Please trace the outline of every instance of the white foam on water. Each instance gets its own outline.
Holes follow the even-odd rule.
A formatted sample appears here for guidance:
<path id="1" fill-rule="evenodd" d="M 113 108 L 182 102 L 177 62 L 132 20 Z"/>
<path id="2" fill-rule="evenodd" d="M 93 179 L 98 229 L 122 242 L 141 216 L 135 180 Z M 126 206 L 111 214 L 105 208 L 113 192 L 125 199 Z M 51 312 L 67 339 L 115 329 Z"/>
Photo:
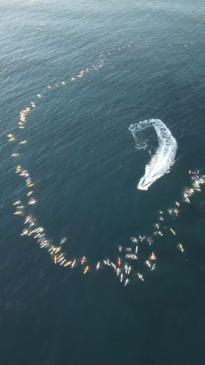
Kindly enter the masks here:
<path id="1" fill-rule="evenodd" d="M 140 138 L 141 133 L 146 129 L 152 126 L 155 130 L 158 138 L 158 147 L 155 152 L 148 164 L 146 165 L 145 170 L 144 176 L 141 177 L 137 186 L 138 190 L 148 190 L 151 185 L 157 180 L 165 174 L 170 172 L 170 168 L 175 162 L 175 158 L 177 150 L 177 141 L 173 136 L 171 132 L 166 126 L 160 119 L 150 119 L 142 121 L 130 125 L 129 130 L 132 134 L 135 141 L 136 148 L 140 149 L 145 147 Z"/>

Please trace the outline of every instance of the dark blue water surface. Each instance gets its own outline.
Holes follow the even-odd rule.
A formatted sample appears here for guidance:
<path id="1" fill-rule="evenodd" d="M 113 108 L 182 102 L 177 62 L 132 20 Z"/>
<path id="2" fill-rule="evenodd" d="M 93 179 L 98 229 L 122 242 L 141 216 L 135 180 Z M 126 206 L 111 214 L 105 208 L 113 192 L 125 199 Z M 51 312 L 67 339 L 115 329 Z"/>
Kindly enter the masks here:
<path id="1" fill-rule="evenodd" d="M 84 276 L 74 271 L 67 271 L 53 265 L 47 253 L 39 248 L 33 240 L 20 237 L 23 222 L 13 215 L 12 203 L 20 197 L 25 187 L 14 171 L 14 163 L 10 157 L 13 146 L 7 143 L 6 134 L 17 131 L 18 113 L 41 93 L 45 96 L 30 117 L 23 135 L 30 142 L 23 148 L 22 161 L 36 182 L 37 206 L 34 212 L 52 240 L 57 240 L 66 236 L 65 251 L 75 256 L 87 255 L 92 262 L 115 255 L 117 245 L 128 241 L 129 237 L 137 232 L 149 232 L 159 209 L 166 209 L 181 196 L 182 189 L 187 182 L 187 169 L 196 167 L 205 171 L 205 36 L 205 5 L 203 1 L 175 0 L 118 1 L 82 0 L 76 1 L 0 0 L 0 45 L 0 107 L 1 113 L 0 136 L 0 184 L 1 188 L 0 211 L 0 364 L 5 365 L 119 365 L 124 364 L 155 365 L 194 365 L 204 364 L 205 312 L 204 308 L 205 248 L 204 234 L 205 214 L 205 197 L 203 192 L 184 213 L 177 227 L 186 245 L 185 258 L 172 250 L 172 243 L 165 239 L 158 250 L 159 268 L 142 283 L 138 282 L 124 288 L 110 271 L 104 271 Z M 131 123 L 150 118 L 161 118 L 178 141 L 178 153 L 176 163 L 171 172 L 156 182 L 146 193 L 136 190 L 136 183 L 143 174 L 149 155 L 144 151 L 136 151 L 128 128 Z M 101 59 L 105 61 L 103 67 L 74 82 L 49 93 L 46 85 L 69 79 L 81 70 L 98 64 Z"/>

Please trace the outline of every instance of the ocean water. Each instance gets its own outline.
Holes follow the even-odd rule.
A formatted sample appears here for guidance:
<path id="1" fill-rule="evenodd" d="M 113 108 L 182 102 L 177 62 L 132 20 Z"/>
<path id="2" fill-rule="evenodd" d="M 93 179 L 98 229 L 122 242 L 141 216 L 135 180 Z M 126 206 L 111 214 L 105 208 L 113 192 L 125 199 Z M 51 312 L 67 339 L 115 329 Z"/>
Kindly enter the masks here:
<path id="1" fill-rule="evenodd" d="M 179 221 L 173 221 L 186 250 L 183 256 L 176 248 L 177 241 L 165 236 L 153 246 L 158 258 L 156 271 L 144 273 L 145 282 L 135 279 L 125 288 L 111 271 L 105 269 L 84 274 L 78 270 L 66 270 L 54 264 L 49 255 L 30 237 L 22 237 L 23 219 L 14 215 L 13 203 L 25 194 L 25 185 L 15 172 L 15 161 L 10 157 L 16 150 L 16 144 L 8 143 L 7 135 L 13 132 L 19 139 L 18 121 L 19 113 L 33 101 L 37 104 L 21 134 L 29 142 L 19 147 L 23 166 L 28 169 L 35 184 L 36 207 L 28 207 L 53 243 L 64 237 L 68 238 L 63 246 L 65 253 L 77 258 L 87 256 L 91 265 L 106 257 L 115 258 L 119 244 L 126 245 L 130 237 L 137 234 L 150 234 L 160 209 L 166 210 L 177 200 L 181 201 L 183 188 L 189 183 L 188 170 L 196 168 L 205 173 L 205 123 L 204 119 L 205 111 L 205 52 L 204 28 L 205 6 L 203 1 L 164 0 L 148 1 L 77 1 L 0 0 L 0 27 L 0 108 L 1 112 L 0 135 L 0 184 L 1 188 L 0 211 L 1 232 L 0 239 L 0 352 L 2 365 L 65 365 L 166 364 L 204 364 L 204 333 L 205 325 L 204 304 L 205 250 L 204 243 L 205 205 L 204 191 L 196 195 L 190 205 L 183 206 Z M 136 190 L 136 186 L 158 142 L 152 129 L 146 133 L 147 150 L 136 150 L 133 138 L 128 129 L 130 124 L 153 118 L 162 119 L 178 143 L 176 160 L 169 172 L 153 183 L 147 191 Z M 75 76 L 87 69 L 82 78 Z"/>

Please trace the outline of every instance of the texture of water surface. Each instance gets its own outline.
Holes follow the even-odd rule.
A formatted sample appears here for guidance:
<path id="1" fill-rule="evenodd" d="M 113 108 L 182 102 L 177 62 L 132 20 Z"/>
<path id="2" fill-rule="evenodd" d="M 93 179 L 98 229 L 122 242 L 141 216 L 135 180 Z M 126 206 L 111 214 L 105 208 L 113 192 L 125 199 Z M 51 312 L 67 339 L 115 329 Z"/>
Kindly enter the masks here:
<path id="1" fill-rule="evenodd" d="M 205 56 L 204 27 L 205 6 L 202 1 L 129 1 L 122 3 L 116 0 L 105 1 L 7 1 L 1 0 L 0 5 L 1 20 L 0 25 L 0 79 L 1 139 L 0 179 L 1 187 L 0 213 L 1 217 L 0 254 L 1 364 L 52 364 L 109 364 L 203 364 L 204 310 L 204 211 L 205 197 L 203 191 L 194 198 L 192 204 L 183 209 L 177 228 L 184 241 L 185 255 L 180 255 L 172 241 L 166 237 L 159 245 L 157 270 L 147 275 L 144 283 L 137 281 L 125 289 L 110 271 L 95 272 L 85 276 L 76 271 L 66 271 L 52 263 L 46 251 L 40 250 L 32 238 L 21 238 L 22 220 L 13 215 L 13 202 L 24 193 L 24 186 L 14 170 L 14 162 L 10 157 L 13 152 L 13 144 L 7 144 L 7 133 L 17 133 L 18 113 L 40 94 L 44 96 L 29 118 L 23 136 L 29 142 L 22 147 L 22 162 L 34 178 L 37 201 L 35 213 L 51 239 L 57 241 L 66 236 L 65 251 L 77 257 L 85 255 L 92 261 L 116 255 L 117 245 L 127 243 L 131 235 L 150 232 L 160 209 L 167 210 L 174 201 L 181 199 L 182 190 L 188 182 L 187 171 L 195 167 L 205 172 L 204 155 L 205 110 L 204 101 Z M 161 119 L 171 131 L 178 144 L 176 161 L 170 172 L 159 179 L 145 192 L 136 190 L 136 186 L 150 157 L 148 151 L 135 149 L 132 136 L 128 129 L 131 123 L 151 118 Z M 50 92 L 47 86 L 70 79 L 86 68 L 93 69 L 87 75 Z M 154 152 L 158 140 L 151 129 L 147 134 L 150 153 Z"/>

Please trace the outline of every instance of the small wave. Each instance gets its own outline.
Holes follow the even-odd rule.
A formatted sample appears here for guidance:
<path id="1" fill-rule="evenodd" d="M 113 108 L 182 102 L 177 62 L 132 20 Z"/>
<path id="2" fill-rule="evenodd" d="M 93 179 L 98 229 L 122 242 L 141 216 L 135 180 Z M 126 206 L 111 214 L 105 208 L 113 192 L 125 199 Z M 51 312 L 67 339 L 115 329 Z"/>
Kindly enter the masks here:
<path id="1" fill-rule="evenodd" d="M 148 190 L 149 188 L 154 182 L 165 174 L 170 172 L 170 168 L 175 162 L 175 158 L 177 150 L 177 143 L 175 139 L 170 131 L 163 122 L 159 119 L 149 119 L 130 125 L 129 130 L 132 134 L 135 141 L 136 149 L 142 149 L 146 145 L 143 141 L 142 134 L 143 130 L 152 127 L 155 129 L 158 139 L 158 147 L 151 159 L 145 168 L 145 174 L 140 180 L 137 186 L 138 190 Z"/>

